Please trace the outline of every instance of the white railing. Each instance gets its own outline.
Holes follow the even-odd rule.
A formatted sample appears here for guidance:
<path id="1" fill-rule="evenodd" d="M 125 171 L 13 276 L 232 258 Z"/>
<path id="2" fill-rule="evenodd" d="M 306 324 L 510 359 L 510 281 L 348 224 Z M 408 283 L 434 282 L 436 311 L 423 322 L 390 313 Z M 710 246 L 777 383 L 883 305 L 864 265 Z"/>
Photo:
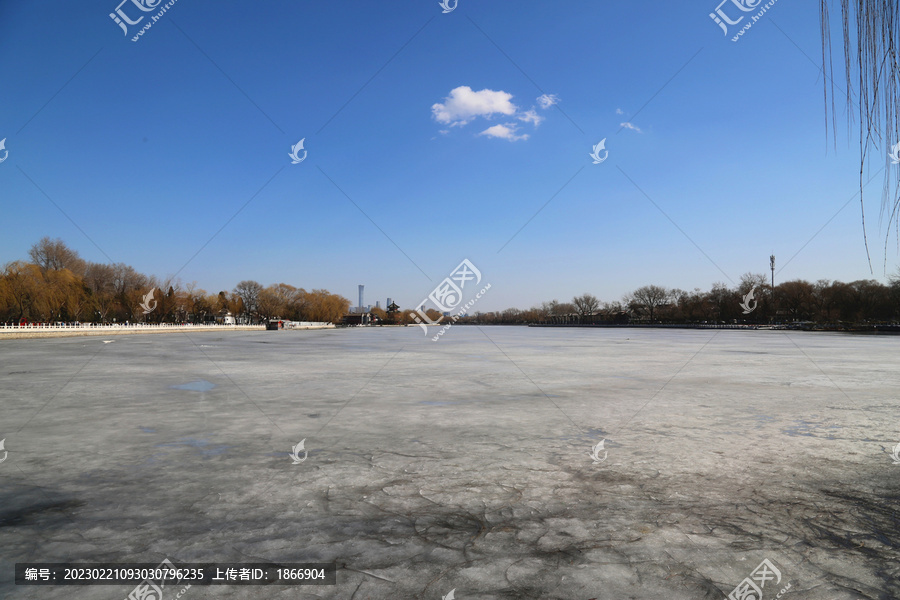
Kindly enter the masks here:
<path id="1" fill-rule="evenodd" d="M 48 331 L 132 331 L 170 329 L 225 330 L 241 328 L 265 329 L 265 324 L 253 325 L 237 324 L 239 325 L 176 323 L 107 323 L 103 324 L 93 323 L 32 323 L 21 325 L 0 323 L 0 333 L 7 332 Z M 318 328 L 326 328 L 333 327 L 333 323 L 297 321 L 293 322 L 285 322 L 285 328 L 293 329 Z"/>
<path id="2" fill-rule="evenodd" d="M 230 329 L 238 327 L 238 325 L 175 323 L 160 323 L 156 324 L 146 323 L 109 323 L 105 324 L 89 323 L 30 323 L 25 325 L 11 324 L 0 324 L 0 331 L 33 331 L 94 330 L 131 330 L 177 328 L 212 329 Z M 255 327 L 264 328 L 264 325 L 240 325 L 240 327 Z"/>

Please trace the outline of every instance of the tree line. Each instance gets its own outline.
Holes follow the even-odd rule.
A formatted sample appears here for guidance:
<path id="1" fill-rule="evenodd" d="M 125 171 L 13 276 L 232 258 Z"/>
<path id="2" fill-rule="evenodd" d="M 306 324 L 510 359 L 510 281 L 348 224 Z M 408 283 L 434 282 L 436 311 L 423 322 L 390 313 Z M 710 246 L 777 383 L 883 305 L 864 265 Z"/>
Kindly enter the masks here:
<path id="1" fill-rule="evenodd" d="M 203 323 L 214 322 L 229 312 L 246 322 L 258 322 L 272 317 L 303 321 L 339 322 L 349 309 L 350 300 L 322 289 L 307 290 L 282 283 L 265 287 L 252 280 L 240 281 L 233 290 L 209 294 L 194 283 L 184 285 L 179 281 L 165 280 L 142 274 L 124 263 L 104 264 L 85 261 L 61 240 L 45 237 L 31 247 L 28 253 L 30 261 L 19 260 L 6 263 L 0 276 L 0 322 L 11 323 L 34 322 L 152 322 Z M 153 307 L 146 315 L 146 307 Z"/>
<path id="2" fill-rule="evenodd" d="M 240 281 L 232 290 L 210 294 L 193 284 L 147 276 L 122 263 L 104 264 L 85 261 L 61 240 L 45 237 L 28 250 L 30 261 L 7 262 L 0 274 L 0 322 L 149 322 L 208 323 L 229 313 L 246 322 L 260 322 L 271 318 L 340 323 L 352 304 L 347 298 L 322 289 L 305 290 L 282 282 L 265 287 L 253 280 Z M 804 322 L 859 325 L 900 322 L 900 269 L 885 285 L 873 280 L 860 280 L 849 283 L 825 280 L 812 283 L 802 280 L 786 281 L 772 288 L 765 274 L 746 273 L 735 288 L 716 282 L 709 291 L 688 291 L 649 284 L 635 290 L 617 301 L 603 302 L 589 292 L 575 297 L 569 302 L 550 301 L 526 310 L 516 308 L 464 316 L 460 323 L 508 324 L 741 323 L 754 324 Z M 374 324 L 409 324 L 414 322 L 408 310 L 371 310 Z M 441 315 L 432 309 L 426 313 L 435 322 Z M 156 290 L 148 305 L 149 290 Z"/>
<path id="3" fill-rule="evenodd" d="M 668 324 L 728 323 L 760 324 L 801 322 L 855 326 L 860 325 L 897 323 L 900 319 L 900 269 L 885 285 L 873 280 L 860 280 L 849 283 L 821 279 L 814 283 L 798 279 L 781 283 L 772 288 L 765 274 L 746 273 L 738 286 L 730 289 L 725 283 L 716 283 L 707 292 L 697 288 L 691 291 L 654 285 L 643 286 L 626 295 L 619 301 L 603 302 L 589 292 L 575 297 L 569 302 L 549 301 L 528 309 L 510 308 L 502 311 L 474 314 L 460 320 L 464 323 L 503 324 L 602 324 L 649 323 Z"/>

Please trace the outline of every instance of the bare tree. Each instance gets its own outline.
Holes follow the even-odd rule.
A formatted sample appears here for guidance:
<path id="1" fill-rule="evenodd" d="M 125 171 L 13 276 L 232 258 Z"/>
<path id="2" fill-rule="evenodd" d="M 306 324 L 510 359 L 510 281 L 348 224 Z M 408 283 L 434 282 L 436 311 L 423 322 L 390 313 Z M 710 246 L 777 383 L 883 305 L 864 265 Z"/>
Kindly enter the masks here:
<path id="1" fill-rule="evenodd" d="M 543 302 L 540 308 L 540 313 L 543 320 L 548 320 L 554 322 L 564 322 L 568 320 L 569 316 L 576 312 L 575 306 L 570 303 L 560 303 L 555 299 L 549 302 Z"/>
<path id="2" fill-rule="evenodd" d="M 669 301 L 669 294 L 665 287 L 650 285 L 636 289 L 629 297 L 626 297 L 626 301 L 631 307 L 647 310 L 651 324 L 657 311 Z"/>
<path id="3" fill-rule="evenodd" d="M 794 280 L 781 283 L 777 287 L 778 306 L 782 308 L 788 312 L 794 320 L 807 320 L 811 317 L 815 307 L 814 299 L 815 289 L 813 285 L 808 282 L 800 280 Z"/>
<path id="4" fill-rule="evenodd" d="M 112 264 L 113 274 L 113 282 L 117 302 L 116 313 L 119 319 L 133 319 L 143 313 L 140 307 L 143 295 L 149 292 L 149 278 L 132 267 L 123 263 Z"/>
<path id="5" fill-rule="evenodd" d="M 602 311 L 608 315 L 612 315 L 620 313 L 624 311 L 624 307 L 621 302 L 617 301 L 611 302 L 604 302 L 602 305 Z"/>
<path id="6" fill-rule="evenodd" d="M 89 293 L 93 307 L 101 321 L 105 322 L 116 301 L 115 272 L 114 266 L 96 263 L 88 263 L 85 272 L 84 281 Z"/>
<path id="7" fill-rule="evenodd" d="M 710 290 L 706 295 L 708 306 L 708 313 L 717 320 L 727 321 L 729 318 L 738 317 L 740 302 L 742 299 L 736 291 L 729 288 L 728 285 L 722 282 L 715 282 Z"/>
<path id="8" fill-rule="evenodd" d="M 898 267 L 896 273 L 889 277 L 889 294 L 894 310 L 894 318 L 900 318 L 900 267 Z"/>
<path id="9" fill-rule="evenodd" d="M 900 288 L 900 266 L 897 270 L 893 275 L 889 276 L 889 283 L 891 287 L 896 288 Z"/>
<path id="10" fill-rule="evenodd" d="M 113 272 L 113 282 L 114 288 L 117 294 L 124 296 L 132 291 L 141 290 L 149 284 L 149 278 L 137 271 L 132 267 L 123 263 L 118 263 L 112 266 Z"/>
<path id="11" fill-rule="evenodd" d="M 549 302 L 546 301 L 541 304 L 541 308 L 542 312 L 549 316 L 557 315 L 558 313 L 559 302 L 555 299 Z"/>
<path id="12" fill-rule="evenodd" d="M 890 288 L 874 280 L 862 280 L 849 283 L 854 292 L 855 298 L 855 304 L 857 308 L 856 320 L 861 322 L 880 321 L 889 319 L 892 312 Z"/>
<path id="13" fill-rule="evenodd" d="M 258 309 L 259 294 L 263 290 L 263 286 L 257 282 L 252 280 L 245 280 L 238 283 L 232 292 L 239 297 L 242 301 L 244 312 L 248 318 L 251 316 L 252 312 Z"/>
<path id="14" fill-rule="evenodd" d="M 86 264 L 79 256 L 77 252 L 67 247 L 65 243 L 59 238 L 52 240 L 46 236 L 30 248 L 28 253 L 33 262 L 41 268 L 42 272 L 63 270 L 68 269 L 75 274 L 82 275 Z"/>
<path id="15" fill-rule="evenodd" d="M 741 282 L 738 288 L 738 292 L 742 294 L 748 293 L 753 287 L 762 288 L 767 287 L 769 283 L 768 277 L 763 273 L 753 273 L 747 272 L 741 276 Z"/>
<path id="16" fill-rule="evenodd" d="M 736 293 L 740 295 L 742 300 L 752 290 L 754 290 L 753 302 L 759 303 L 753 306 L 760 306 L 760 310 L 756 311 L 751 314 L 747 312 L 747 317 L 751 319 L 758 319 L 761 315 L 769 310 L 772 304 L 773 291 L 769 282 L 769 278 L 763 273 L 755 273 L 747 272 L 741 276 L 741 280 Z"/>
<path id="17" fill-rule="evenodd" d="M 594 313 L 600 308 L 600 302 L 596 297 L 589 293 L 585 293 L 580 296 L 574 297 L 572 301 L 583 322 L 589 317 L 592 319 Z"/>

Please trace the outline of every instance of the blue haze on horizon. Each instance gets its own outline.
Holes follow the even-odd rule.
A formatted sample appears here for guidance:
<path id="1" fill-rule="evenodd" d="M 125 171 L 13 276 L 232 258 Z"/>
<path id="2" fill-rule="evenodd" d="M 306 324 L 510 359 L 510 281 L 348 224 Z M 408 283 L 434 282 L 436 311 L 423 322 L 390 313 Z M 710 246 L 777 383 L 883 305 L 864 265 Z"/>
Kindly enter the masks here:
<path id="1" fill-rule="evenodd" d="M 826 133 L 817 1 L 779 1 L 734 44 L 708 16 L 718 2 L 634 5 L 585 1 L 493 3 L 460 0 L 455 11 L 443 15 L 437 0 L 382 2 L 269 1 L 261 5 L 179 0 L 135 43 L 109 17 L 117 0 L 0 4 L 0 129 L 10 156 L 0 166 L 0 207 L 5 225 L 0 244 L 0 263 L 27 258 L 28 248 L 44 236 L 59 237 L 88 260 L 121 262 L 162 278 L 174 275 L 213 294 L 246 279 L 340 292 L 355 304 L 357 284 L 366 284 L 367 304 L 391 297 L 407 309 L 416 305 L 465 257 L 477 265 L 492 288 L 474 310 L 523 309 L 553 298 L 563 301 L 587 291 L 609 302 L 644 284 L 707 289 L 716 281 L 734 286 L 745 272 L 768 274 L 769 254 L 777 255 L 776 279 L 886 280 L 900 261 L 893 237 L 885 255 L 885 223 L 879 223 L 884 152 L 867 169 L 866 214 L 874 276 L 868 269 L 860 220 L 857 127 L 847 128 L 846 107 L 838 103 L 837 123 Z M 452 91 L 464 87 L 457 108 L 490 101 L 515 112 L 436 118 L 436 103 L 453 113 Z M 594 165 L 588 153 L 604 137 L 609 158 Z M 292 165 L 288 152 L 303 137 L 308 156 Z M 544 94 L 558 103 L 541 107 Z"/>

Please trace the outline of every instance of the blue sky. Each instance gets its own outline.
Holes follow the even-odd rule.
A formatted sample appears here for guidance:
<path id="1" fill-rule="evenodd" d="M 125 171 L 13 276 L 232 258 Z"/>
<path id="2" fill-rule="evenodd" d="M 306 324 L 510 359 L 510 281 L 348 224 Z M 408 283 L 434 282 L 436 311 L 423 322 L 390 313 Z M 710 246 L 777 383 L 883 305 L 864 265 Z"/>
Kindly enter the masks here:
<path id="1" fill-rule="evenodd" d="M 870 279 L 860 224 L 857 135 L 838 108 L 837 145 L 825 131 L 816 1 L 779 0 L 736 44 L 708 16 L 717 3 L 493 2 L 462 0 L 446 15 L 435 0 L 376 2 L 277 1 L 220 3 L 179 0 L 135 43 L 109 17 L 118 1 L 0 3 L 0 132 L 10 156 L 0 165 L 0 210 L 5 217 L 0 262 L 26 258 L 28 248 L 43 236 L 60 237 L 90 260 L 124 262 L 147 274 L 178 277 L 215 293 L 245 279 L 331 290 L 355 301 L 357 284 L 365 284 L 369 303 L 391 296 L 406 308 L 416 304 L 465 257 L 475 263 L 492 286 L 477 310 L 527 306 L 588 292 L 613 301 L 642 284 L 708 289 L 713 282 L 736 283 L 745 271 L 768 273 L 768 255 L 777 255 L 777 279 Z M 874 278 L 884 281 L 884 228 L 878 224 L 881 175 L 865 189 Z M 289 151 L 303 137 L 308 156 L 301 164 L 290 164 Z M 595 166 L 588 153 L 604 137 L 609 156 Z M 889 275 L 899 263 L 894 239 L 886 252 Z M 143 14 L 129 0 L 121 8 L 134 19 Z M 558 103 L 542 109 L 542 95 L 552 96 Z M 868 174 L 884 166 L 883 149 Z"/>

